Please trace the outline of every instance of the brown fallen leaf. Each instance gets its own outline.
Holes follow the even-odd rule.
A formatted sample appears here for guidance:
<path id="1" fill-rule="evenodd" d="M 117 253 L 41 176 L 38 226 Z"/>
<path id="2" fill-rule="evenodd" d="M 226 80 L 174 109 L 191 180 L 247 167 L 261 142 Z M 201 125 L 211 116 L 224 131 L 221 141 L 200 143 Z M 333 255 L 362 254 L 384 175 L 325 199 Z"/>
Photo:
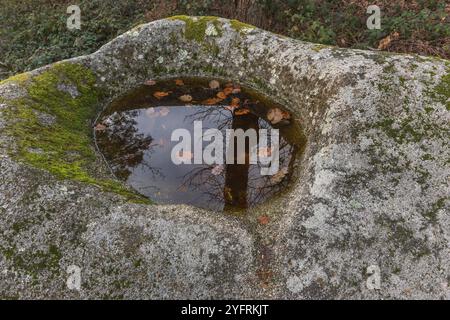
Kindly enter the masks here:
<path id="1" fill-rule="evenodd" d="M 155 98 L 160 99 L 169 95 L 169 92 L 156 91 L 153 95 Z"/>
<path id="2" fill-rule="evenodd" d="M 187 95 L 183 95 L 178 98 L 180 101 L 185 102 L 191 102 L 193 99 L 191 95 L 185 94 Z"/>
<path id="3" fill-rule="evenodd" d="M 398 32 L 393 32 L 395 33 L 392 33 L 386 37 L 380 40 L 378 47 L 379 50 L 385 50 L 390 47 L 391 42 L 398 39 L 400 35 Z"/>
<path id="4" fill-rule="evenodd" d="M 241 89 L 239 88 L 234 88 L 232 91 L 233 94 L 237 94 L 241 92 Z"/>
<path id="5" fill-rule="evenodd" d="M 227 88 L 232 87 L 235 85 L 231 82 L 229 82 L 225 84 L 226 89 Z"/>
<path id="6" fill-rule="evenodd" d="M 224 87 L 223 93 L 227 96 L 231 94 L 233 90 L 233 88 L 231 87 L 226 87 L 225 89 Z"/>
<path id="7" fill-rule="evenodd" d="M 250 113 L 250 110 L 246 108 L 243 108 L 235 110 L 234 114 L 238 116 L 245 115 Z"/>
<path id="8" fill-rule="evenodd" d="M 98 123 L 94 128 L 95 131 L 102 131 L 106 130 L 106 126 L 100 123 Z"/>
<path id="9" fill-rule="evenodd" d="M 222 99 L 220 100 L 226 99 L 227 96 L 224 92 L 220 91 L 222 92 L 218 92 L 216 96 L 218 96 L 216 97 Z"/>
<path id="10" fill-rule="evenodd" d="M 156 85 L 156 81 L 152 80 L 148 80 L 143 84 L 150 86 Z"/>
<path id="11" fill-rule="evenodd" d="M 260 216 L 259 215 L 258 220 L 259 224 L 264 225 L 268 224 L 270 219 L 269 218 L 268 216 L 264 215 Z"/>
<path id="12" fill-rule="evenodd" d="M 216 80 L 211 80 L 209 83 L 209 87 L 212 89 L 218 89 L 220 87 L 220 83 Z"/>
<path id="13" fill-rule="evenodd" d="M 277 173 L 272 176 L 271 175 L 270 182 L 273 184 L 277 184 L 281 182 L 287 174 L 288 173 L 288 169 L 289 168 L 285 167 L 281 169 L 277 172 Z"/>
<path id="14" fill-rule="evenodd" d="M 179 86 L 184 86 L 184 84 L 183 80 L 179 79 L 176 79 L 175 82 L 176 85 Z"/>
<path id="15" fill-rule="evenodd" d="M 234 107 L 238 107 L 240 102 L 240 99 L 238 98 L 232 98 L 231 104 L 230 105 Z"/>

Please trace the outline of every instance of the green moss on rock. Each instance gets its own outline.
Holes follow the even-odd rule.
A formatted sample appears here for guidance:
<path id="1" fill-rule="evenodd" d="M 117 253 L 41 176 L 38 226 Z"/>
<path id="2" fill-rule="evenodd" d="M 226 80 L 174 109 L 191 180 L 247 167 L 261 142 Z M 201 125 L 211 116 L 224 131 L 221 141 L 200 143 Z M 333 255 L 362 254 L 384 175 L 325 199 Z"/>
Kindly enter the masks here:
<path id="1" fill-rule="evenodd" d="M 245 31 L 244 30 L 248 29 L 251 30 L 251 29 L 255 29 L 255 26 L 241 22 L 237 20 L 230 20 L 231 27 L 236 31 L 241 33 Z"/>
<path id="2" fill-rule="evenodd" d="M 96 157 L 92 141 L 93 137 L 90 122 L 95 116 L 98 111 L 100 92 L 97 88 L 95 75 L 88 69 L 80 65 L 68 63 L 58 63 L 45 72 L 32 78 L 20 75 L 4 81 L 21 81 L 29 96 L 8 101 L 11 108 L 4 110 L 4 115 L 8 118 L 6 130 L 7 134 L 14 138 L 16 145 L 11 155 L 35 167 L 47 170 L 59 178 L 73 180 L 96 185 L 101 187 L 106 191 L 114 192 L 126 196 L 130 201 L 147 202 L 142 197 L 130 191 L 119 182 L 114 180 L 96 178 L 93 166 Z M 54 120 L 50 123 L 42 123 L 39 114 L 49 115 Z"/>
<path id="3" fill-rule="evenodd" d="M 433 97 L 439 101 L 440 102 L 446 105 L 446 109 L 450 111 L 450 73 L 448 73 L 448 74 L 442 77 L 441 82 L 435 89 L 435 91 Z"/>
<path id="4" fill-rule="evenodd" d="M 206 30 L 209 24 L 213 24 L 219 36 L 222 34 L 222 27 L 218 17 L 212 16 L 191 17 L 183 15 L 168 17 L 169 20 L 179 20 L 185 22 L 185 35 L 186 39 L 190 40 L 194 40 L 198 42 L 203 42 L 205 38 L 206 34 Z"/>

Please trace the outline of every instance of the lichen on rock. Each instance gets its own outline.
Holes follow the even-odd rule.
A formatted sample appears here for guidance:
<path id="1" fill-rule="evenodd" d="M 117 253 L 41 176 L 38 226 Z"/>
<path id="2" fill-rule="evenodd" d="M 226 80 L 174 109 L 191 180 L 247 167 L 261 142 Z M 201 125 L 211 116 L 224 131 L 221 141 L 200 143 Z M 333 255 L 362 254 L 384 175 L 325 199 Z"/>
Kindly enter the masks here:
<path id="1" fill-rule="evenodd" d="M 142 25 L 118 37 L 95 53 L 51 65 L 0 82 L 0 216 L 0 268 L 8 271 L 0 283 L 1 297 L 114 298 L 290 298 L 294 299 L 381 298 L 417 298 L 450 299 L 450 254 L 449 182 L 449 61 L 415 56 L 324 47 L 291 39 L 223 18 L 178 16 Z M 307 142 L 302 158 L 296 164 L 296 180 L 284 195 L 239 217 L 227 216 L 187 206 L 171 206 L 137 203 L 141 199 L 110 176 L 101 158 L 93 146 L 92 123 L 100 110 L 112 99 L 149 80 L 180 75 L 213 77 L 229 79 L 263 92 L 286 106 L 301 126 Z M 68 290 L 63 278 L 69 265 L 78 265 L 84 272 L 81 292 Z M 381 291 L 367 287 L 368 269 L 381 272 Z M 269 223 L 261 225 L 257 219 L 264 215 Z"/>

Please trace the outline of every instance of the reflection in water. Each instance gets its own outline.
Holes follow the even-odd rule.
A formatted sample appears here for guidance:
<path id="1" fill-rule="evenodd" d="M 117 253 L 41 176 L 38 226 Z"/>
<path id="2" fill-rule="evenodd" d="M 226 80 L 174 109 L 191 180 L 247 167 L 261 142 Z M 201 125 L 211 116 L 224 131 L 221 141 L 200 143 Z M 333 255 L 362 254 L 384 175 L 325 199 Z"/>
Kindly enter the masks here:
<path id="1" fill-rule="evenodd" d="M 184 203 L 215 210 L 239 210 L 255 206 L 282 191 L 290 181 L 296 156 L 304 144 L 299 128 L 281 107 L 267 101 L 250 90 L 231 84 L 212 85 L 202 79 L 181 79 L 152 83 L 138 88 L 113 103 L 101 117 L 101 121 L 96 127 L 97 144 L 117 177 L 125 181 L 139 192 L 160 203 L 180 204 Z M 171 160 L 171 152 L 177 141 L 171 141 L 171 134 L 175 129 L 184 128 L 190 131 L 193 138 L 194 121 L 202 121 L 203 131 L 212 128 L 217 128 L 225 135 L 225 129 L 269 129 L 276 128 L 280 130 L 280 169 L 275 175 L 261 175 L 261 164 L 249 164 L 250 142 L 246 141 L 244 156 L 246 160 L 244 164 L 174 164 Z M 203 149 L 211 142 L 202 142 Z M 233 158 L 239 157 L 236 149 Z"/>

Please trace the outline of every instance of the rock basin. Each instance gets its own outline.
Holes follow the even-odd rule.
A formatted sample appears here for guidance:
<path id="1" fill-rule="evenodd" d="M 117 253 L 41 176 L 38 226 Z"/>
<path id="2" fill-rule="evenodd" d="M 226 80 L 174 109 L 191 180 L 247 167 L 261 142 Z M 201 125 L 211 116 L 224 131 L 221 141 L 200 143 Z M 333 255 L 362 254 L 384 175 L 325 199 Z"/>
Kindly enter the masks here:
<path id="1" fill-rule="evenodd" d="M 416 56 L 333 48 L 290 39 L 235 21 L 212 17 L 192 17 L 178 16 L 139 26 L 120 36 L 93 54 L 62 61 L 0 82 L 0 269 L 0 294 L 2 298 L 121 298 L 144 299 L 250 298 L 329 299 L 417 298 L 450 299 L 450 294 L 449 135 L 450 63 L 444 60 Z M 155 205 L 113 177 L 93 144 L 92 127 L 99 112 L 114 99 L 147 80 L 179 76 L 199 76 L 231 79 L 265 93 L 284 105 L 300 120 L 307 143 L 296 170 L 297 182 L 279 198 L 241 217 L 228 216 L 186 205 Z M 81 289 L 72 291 L 67 285 L 68 268 L 74 265 L 81 269 Z M 374 272 L 380 277 L 379 289 L 368 285 Z"/>

